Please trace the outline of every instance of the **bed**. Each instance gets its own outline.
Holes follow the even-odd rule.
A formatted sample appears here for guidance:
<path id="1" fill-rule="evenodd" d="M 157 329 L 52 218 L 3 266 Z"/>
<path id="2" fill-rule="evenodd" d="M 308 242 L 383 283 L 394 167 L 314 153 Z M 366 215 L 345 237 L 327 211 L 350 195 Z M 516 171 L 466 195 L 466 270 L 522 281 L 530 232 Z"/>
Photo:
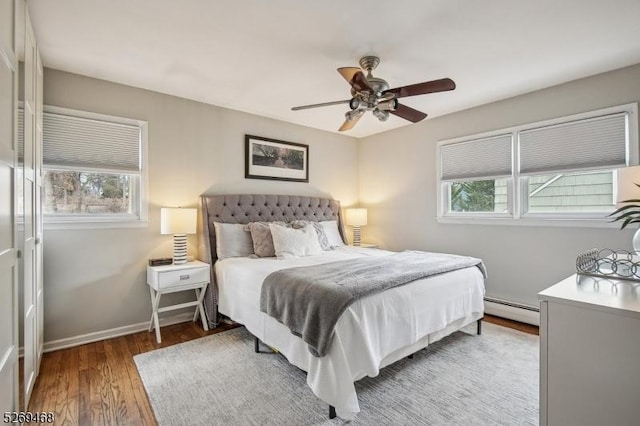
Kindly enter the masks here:
<path id="1" fill-rule="evenodd" d="M 216 235 L 214 223 L 238 223 L 306 220 L 315 222 L 336 221 L 341 239 L 346 243 L 339 202 L 326 198 L 278 195 L 207 195 L 201 198 L 201 209 L 199 249 L 201 260 L 213 263 L 210 291 L 205 296 L 205 306 L 210 325 L 216 327 L 220 313 L 243 325 L 260 341 L 283 354 L 290 363 L 307 372 L 307 383 L 316 396 L 328 404 L 342 419 L 351 419 L 360 411 L 354 383 L 365 376 L 375 377 L 381 368 L 413 353 L 473 322 L 478 322 L 478 333 L 483 315 L 484 277 L 479 268 L 469 267 L 417 280 L 356 301 L 339 318 L 332 341 L 325 356 L 318 357 L 311 354 L 307 343 L 290 332 L 289 328 L 260 310 L 260 297 L 263 280 L 272 272 L 281 269 L 329 263 L 343 260 L 387 256 L 391 252 L 370 248 L 352 247 L 345 245 L 317 255 L 284 259 L 268 258 L 232 257 L 219 260 L 216 251 Z"/>

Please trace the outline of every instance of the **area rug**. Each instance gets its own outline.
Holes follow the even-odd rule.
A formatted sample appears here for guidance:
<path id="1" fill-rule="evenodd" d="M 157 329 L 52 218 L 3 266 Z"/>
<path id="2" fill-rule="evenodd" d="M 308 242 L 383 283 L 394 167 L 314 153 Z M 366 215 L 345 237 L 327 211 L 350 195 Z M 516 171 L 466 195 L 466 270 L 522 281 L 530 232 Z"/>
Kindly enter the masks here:
<path id="1" fill-rule="evenodd" d="M 383 369 L 378 377 L 359 380 L 356 385 L 361 411 L 351 423 L 357 425 L 532 425 L 538 424 L 538 337 L 485 322 L 482 336 L 475 335 L 475 325 L 459 331 L 415 354 L 414 359 L 404 359 Z M 137 355 L 135 361 L 158 422 L 163 425 L 332 425 L 345 423 L 340 418 L 328 420 L 328 406 L 313 395 L 307 386 L 305 373 L 287 362 L 281 355 L 253 352 L 253 336 L 242 327 L 181 344 Z"/>

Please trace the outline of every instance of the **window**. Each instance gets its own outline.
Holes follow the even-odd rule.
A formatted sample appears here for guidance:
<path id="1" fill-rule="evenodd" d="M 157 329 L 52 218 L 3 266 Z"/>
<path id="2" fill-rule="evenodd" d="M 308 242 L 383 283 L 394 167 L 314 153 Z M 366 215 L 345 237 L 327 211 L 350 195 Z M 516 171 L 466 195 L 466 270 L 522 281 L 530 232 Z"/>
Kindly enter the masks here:
<path id="1" fill-rule="evenodd" d="M 513 143 L 511 134 L 500 134 L 498 135 L 443 145 L 440 148 L 441 189 L 447 216 L 468 216 L 509 217 L 511 213 L 509 202 L 511 196 L 511 186 L 508 179 L 512 174 Z"/>
<path id="2" fill-rule="evenodd" d="M 105 173 L 92 173 L 80 171 L 54 170 L 46 169 L 44 175 L 45 195 L 43 205 L 43 214 L 58 215 L 112 215 L 117 216 L 134 214 L 138 211 L 132 195 L 138 183 L 136 175 Z"/>
<path id="3" fill-rule="evenodd" d="M 43 194 L 42 205 L 45 223 L 99 223 L 120 226 L 145 222 L 147 217 L 145 155 L 146 151 L 147 123 L 141 121 L 46 106 L 43 118 Z"/>
<path id="4" fill-rule="evenodd" d="M 442 222 L 487 219 L 505 219 L 510 223 L 535 223 L 539 220 L 554 220 L 567 225 L 567 220 L 598 220 L 606 224 L 606 216 L 616 208 L 616 168 L 638 163 L 637 103 L 548 121 L 520 126 L 474 137 L 440 142 L 438 146 L 438 218 Z"/>
<path id="5" fill-rule="evenodd" d="M 615 175 L 614 171 L 602 171 L 598 172 L 574 173 L 562 173 L 532 176 L 527 179 L 527 213 L 570 213 L 601 212 L 603 216 L 611 212 L 615 209 L 614 183 Z"/>
<path id="6" fill-rule="evenodd" d="M 508 213 L 507 194 L 507 180 L 503 179 L 452 182 L 449 189 L 450 199 L 449 203 L 451 212 L 473 212 L 496 213 Z"/>

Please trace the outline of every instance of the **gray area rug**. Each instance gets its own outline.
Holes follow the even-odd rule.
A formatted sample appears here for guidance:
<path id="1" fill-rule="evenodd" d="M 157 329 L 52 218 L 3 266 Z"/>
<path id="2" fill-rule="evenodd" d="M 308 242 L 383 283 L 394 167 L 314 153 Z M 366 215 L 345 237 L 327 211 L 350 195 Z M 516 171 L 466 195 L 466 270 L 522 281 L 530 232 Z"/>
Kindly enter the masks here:
<path id="1" fill-rule="evenodd" d="M 404 359 L 383 369 L 378 377 L 363 379 L 356 384 L 361 411 L 351 423 L 355 425 L 532 425 L 538 424 L 538 337 L 491 324 L 484 323 L 482 336 L 475 335 L 475 324 L 444 339 L 415 354 L 414 359 Z M 173 346 L 138 355 L 134 358 L 159 425 L 333 425 L 345 423 L 339 419 L 328 420 L 328 406 L 314 396 L 306 384 L 306 373 L 289 364 L 280 354 L 254 353 L 252 336 L 243 327 Z"/>

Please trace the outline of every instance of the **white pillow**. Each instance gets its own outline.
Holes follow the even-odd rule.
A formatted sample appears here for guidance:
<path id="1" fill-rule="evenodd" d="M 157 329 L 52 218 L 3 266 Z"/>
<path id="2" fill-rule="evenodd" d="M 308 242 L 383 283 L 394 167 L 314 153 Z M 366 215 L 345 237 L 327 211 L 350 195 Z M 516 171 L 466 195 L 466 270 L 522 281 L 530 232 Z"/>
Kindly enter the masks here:
<path id="1" fill-rule="evenodd" d="M 248 257 L 254 254 L 253 243 L 250 232 L 245 230 L 245 225 L 241 224 L 235 224 L 214 222 L 214 226 L 216 239 L 216 250 L 217 256 L 220 260 L 231 257 Z"/>
<path id="2" fill-rule="evenodd" d="M 269 227 L 271 231 L 275 253 L 278 258 L 282 258 L 306 256 L 321 254 L 323 251 L 318 241 L 318 236 L 313 226 L 308 224 L 301 228 L 295 229 L 276 224 L 270 223 Z"/>
<path id="3" fill-rule="evenodd" d="M 333 248 L 334 247 L 343 246 L 345 245 L 339 232 L 338 228 L 337 221 L 334 220 L 330 221 L 324 221 L 318 222 L 323 226 L 325 234 L 328 240 L 329 246 Z"/>
<path id="4" fill-rule="evenodd" d="M 299 228 L 308 225 L 306 224 L 311 224 L 314 228 L 318 236 L 318 241 L 323 251 L 327 251 L 332 249 L 325 233 L 324 228 L 321 224 L 321 222 L 300 220 L 296 220 L 291 222 L 290 221 L 290 225 L 295 228 Z"/>

